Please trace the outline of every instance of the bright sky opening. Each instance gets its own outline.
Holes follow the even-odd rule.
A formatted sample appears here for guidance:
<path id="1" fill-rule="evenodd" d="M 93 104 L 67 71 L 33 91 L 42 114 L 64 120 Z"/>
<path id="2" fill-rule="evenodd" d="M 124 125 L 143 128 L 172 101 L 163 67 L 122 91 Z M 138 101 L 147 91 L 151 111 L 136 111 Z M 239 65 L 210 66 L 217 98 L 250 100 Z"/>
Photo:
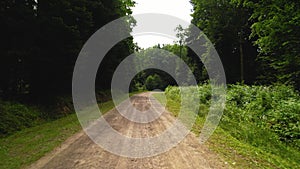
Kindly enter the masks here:
<path id="1" fill-rule="evenodd" d="M 135 7 L 132 8 L 133 14 L 133 15 L 147 13 L 158 13 L 170 15 L 184 20 L 190 23 L 192 17 L 190 16 L 192 12 L 192 6 L 189 1 L 190 0 L 134 0 L 136 3 Z M 169 38 L 161 36 L 151 35 L 140 35 L 142 36 L 138 36 L 134 37 L 134 43 L 138 43 L 139 47 L 144 48 L 152 47 L 153 46 L 159 44 L 172 44 L 174 43 L 174 39 Z M 137 26 L 138 28 L 138 24 L 137 22 Z M 134 33 L 135 29 L 133 29 Z"/>

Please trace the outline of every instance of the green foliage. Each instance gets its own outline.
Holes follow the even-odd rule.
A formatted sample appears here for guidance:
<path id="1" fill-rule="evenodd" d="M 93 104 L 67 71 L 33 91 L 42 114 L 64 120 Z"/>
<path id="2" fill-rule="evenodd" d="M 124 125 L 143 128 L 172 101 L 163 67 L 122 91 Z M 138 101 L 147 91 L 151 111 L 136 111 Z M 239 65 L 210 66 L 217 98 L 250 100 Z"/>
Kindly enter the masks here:
<path id="1" fill-rule="evenodd" d="M 293 85 L 298 90 L 300 86 L 300 54 L 300 35 L 299 31 L 300 25 L 300 2 L 297 0 L 288 1 L 272 0 L 232 0 L 228 1 L 220 0 L 213 0 L 209 1 L 201 0 L 191 0 L 194 8 L 192 23 L 199 27 L 205 33 L 215 46 L 220 56 L 224 66 L 228 82 L 230 83 L 240 81 L 252 84 L 257 80 L 262 83 L 269 84 L 276 82 Z M 194 55 L 190 51 L 188 55 Z"/>
<path id="2" fill-rule="evenodd" d="M 258 1 L 248 0 L 243 1 L 245 7 L 250 7 L 254 10 L 251 18 L 254 22 L 251 27 L 252 31 L 251 37 L 255 40 L 255 44 L 260 48 L 260 60 L 263 64 L 263 70 L 261 78 L 266 81 L 278 81 L 287 84 L 292 84 L 299 89 L 300 83 L 299 79 L 300 71 L 299 66 L 300 68 L 300 35 L 299 31 L 300 25 L 300 2 L 297 0 L 288 1 L 288 2 L 276 0 Z"/>
<path id="3" fill-rule="evenodd" d="M 11 102 L 4 101 L 0 101 L 0 137 L 10 135 L 18 131 L 41 124 L 42 123 L 64 117 L 70 114 L 74 113 L 73 105 L 71 97 L 57 97 L 54 104 L 50 104 L 47 106 L 41 106 L 35 107 L 23 104 Z"/>
<path id="4" fill-rule="evenodd" d="M 60 118 L 65 117 L 71 114 L 74 114 L 74 109 L 73 102 L 71 97 L 63 96 L 65 97 L 57 97 L 54 102 L 46 106 L 36 106 L 34 107 L 29 105 L 12 102 L 4 101 L 0 101 L 0 137 L 7 136 L 15 133 L 18 131 L 31 127 L 43 124 L 43 123 L 55 120 Z M 98 92 L 98 95 L 107 95 L 108 92 Z M 103 100 L 107 101 L 109 99 L 104 97 L 101 100 L 104 102 Z"/>
<path id="5" fill-rule="evenodd" d="M 178 87 L 168 86 L 165 90 L 166 95 L 170 98 L 171 98 L 171 100 L 179 101 L 180 99 L 180 89 Z"/>
<path id="6" fill-rule="evenodd" d="M 162 89 L 163 85 L 162 87 L 162 81 L 159 75 L 155 74 L 153 75 L 151 75 L 147 77 L 145 84 L 146 88 L 151 91 L 151 90 L 158 89 Z"/>
<path id="7" fill-rule="evenodd" d="M 3 138 L 0 138 L 0 168 L 12 168 L 14 169 L 19 168 L 25 168 L 42 157 L 46 154 L 50 152 L 62 143 L 67 139 L 82 129 L 75 113 L 70 115 L 54 120 L 29 128 L 25 129 Z M 99 104 L 99 107 L 102 113 L 106 113 L 114 107 L 114 103 L 110 100 Z M 106 95 L 107 92 L 103 92 L 99 95 Z M 134 95 L 131 92 L 130 95 Z"/>
<path id="8" fill-rule="evenodd" d="M 0 97 L 11 100 L 25 100 L 25 98 L 30 101 L 42 102 L 46 104 L 60 95 L 71 94 L 71 89 L 72 75 L 75 62 L 79 52 L 86 40 L 96 31 L 104 25 L 113 20 L 132 13 L 130 7 L 134 6 L 134 2 L 130 0 L 116 0 L 112 1 L 104 0 L 55 0 L 47 1 L 25 0 L 5 0 L 0 2 L 0 18 L 1 22 L 0 41 Z M 97 88 L 106 89 L 110 89 L 110 81 L 114 70 L 124 57 L 132 53 L 135 47 L 132 38 L 127 38 L 116 45 L 107 55 L 100 68 L 98 76 L 106 80 L 101 80 L 97 79 Z M 119 31 L 126 31 L 130 32 L 135 22 L 133 18 L 131 18 L 121 26 Z"/>
<path id="9" fill-rule="evenodd" d="M 38 125 L 34 127 L 24 129 L 9 136 L 8 137 L 0 138 L 0 157 L 1 159 L 0 164 L 0 168 L 7 169 L 11 169 L 24 168 L 28 166 L 32 163 L 36 161 L 51 151 L 77 132 L 80 131 L 81 127 L 76 115 L 73 114 L 68 116 L 52 121 Z"/>
<path id="10" fill-rule="evenodd" d="M 141 50 L 135 53 L 136 57 L 137 56 L 134 62 L 136 69 L 140 70 L 145 67 L 151 67 L 154 65 L 164 67 L 168 70 L 170 74 L 160 70 L 154 69 L 148 69 L 141 72 L 134 78 L 132 86 L 135 84 L 139 84 L 140 87 L 144 86 L 148 89 L 154 87 L 146 86 L 147 81 L 148 77 L 150 81 L 153 81 L 151 76 L 158 75 L 159 78 L 156 77 L 157 80 L 160 80 L 154 85 L 159 89 L 163 89 L 170 85 L 176 85 L 176 81 L 169 75 L 172 74 L 177 78 L 182 75 L 184 75 L 183 68 L 178 61 L 177 57 L 181 56 L 182 60 L 184 60 L 187 64 L 191 62 L 186 58 L 187 50 L 186 46 L 181 46 L 177 44 L 172 45 L 164 45 L 161 48 L 160 45 Z M 183 79 L 185 78 L 180 78 Z"/>
<path id="11" fill-rule="evenodd" d="M 189 50 L 182 41 L 181 44 L 175 44 L 171 45 L 169 44 L 160 46 L 159 45 L 145 49 L 140 50 L 135 53 L 137 59 L 134 62 L 136 69 L 140 70 L 145 67 L 151 67 L 154 65 L 158 66 L 163 67 L 168 71 L 168 73 L 160 70 L 154 69 L 148 69 L 141 72 L 135 77 L 131 85 L 132 87 L 135 84 L 139 84 L 140 86 L 144 86 L 148 77 L 148 76 L 156 74 L 160 76 L 161 82 L 162 82 L 160 87 L 159 85 L 159 89 L 165 89 L 169 85 L 176 85 L 177 83 L 186 84 L 190 84 L 194 77 L 192 73 L 198 77 L 199 70 L 198 63 L 194 63 L 194 59 L 187 56 L 188 50 Z M 190 72 L 187 70 L 186 65 L 190 68 Z M 199 60 L 198 56 L 195 57 Z M 177 36 L 183 36 L 182 34 Z M 175 81 L 176 78 L 179 81 Z M 180 30 L 183 31 L 181 27 Z M 182 39 L 184 37 L 179 37 Z M 134 87 L 135 89 L 138 87 Z M 174 77 L 170 76 L 173 75 Z"/>
<path id="12" fill-rule="evenodd" d="M 264 87 L 266 86 L 247 86 L 231 85 L 228 92 L 227 103 L 226 111 L 231 112 L 231 109 L 236 110 L 242 114 L 233 113 L 225 114 L 230 118 L 238 119 L 245 122 L 253 122 L 257 128 L 261 128 L 269 130 L 277 134 L 278 139 L 287 143 L 291 144 L 300 149 L 299 139 L 300 137 L 300 123 L 299 125 L 300 117 L 299 97 L 298 93 L 294 92 L 290 86 L 286 86 L 282 85 Z"/>
<path id="13" fill-rule="evenodd" d="M 281 85 L 265 86 L 230 85 L 229 84 L 227 94 L 227 100 L 225 109 L 219 126 L 232 136 L 238 140 L 259 148 L 265 151 L 276 155 L 288 160 L 295 162 L 299 161 L 299 153 L 297 153 L 300 149 L 300 105 L 300 95 L 290 86 Z M 211 90 L 210 85 L 204 84 L 199 86 L 199 100 L 200 108 L 199 117 L 204 118 L 207 114 L 209 109 L 211 96 Z M 173 87 L 169 86 L 165 91 L 167 99 L 171 100 L 178 104 L 180 103 L 180 91 L 178 87 Z M 280 166 L 285 164 L 277 164 Z"/>
<path id="14" fill-rule="evenodd" d="M 249 19 L 252 13 L 251 8 L 244 7 L 228 1 L 220 0 L 192 0 L 191 2 L 193 6 L 192 23 L 198 27 L 208 38 L 212 43 L 217 51 L 223 64 L 228 82 L 232 83 L 245 81 L 247 83 L 253 83 L 256 78 L 256 69 L 259 65 L 255 63 L 255 61 L 257 54 L 257 49 L 252 45 L 252 41 L 249 38 L 251 31 L 250 27 L 251 23 Z M 195 35 L 191 29 L 189 43 L 199 43 L 202 47 L 206 47 L 201 40 L 200 35 Z M 193 57 L 194 53 L 190 50 L 188 56 Z M 205 58 L 205 52 L 202 57 Z M 206 77 L 202 77 L 203 80 Z"/>
<path id="15" fill-rule="evenodd" d="M 134 88 L 133 86 L 132 91 L 146 91 L 146 87 L 141 83 L 140 82 L 137 82 L 134 84 Z"/>
<path id="16" fill-rule="evenodd" d="M 22 129 L 33 126 L 41 122 L 41 113 L 37 109 L 30 107 L 17 103 L 4 102 L 0 101 L 0 136 L 4 136 L 10 134 L 11 134 Z"/>

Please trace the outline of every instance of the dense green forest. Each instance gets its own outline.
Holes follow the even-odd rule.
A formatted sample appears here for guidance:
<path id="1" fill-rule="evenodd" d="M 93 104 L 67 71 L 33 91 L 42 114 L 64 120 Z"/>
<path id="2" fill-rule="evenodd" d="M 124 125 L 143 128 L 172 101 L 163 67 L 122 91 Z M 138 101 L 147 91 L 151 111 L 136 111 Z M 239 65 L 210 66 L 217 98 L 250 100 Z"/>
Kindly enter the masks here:
<path id="1" fill-rule="evenodd" d="M 300 0 L 189 0 L 193 7 L 192 12 L 192 23 L 202 31 L 212 43 L 216 49 L 224 67 L 228 87 L 227 104 L 220 125 L 222 129 L 235 139 L 255 147 L 280 158 L 280 160 L 270 158 L 269 162 L 283 168 L 288 168 L 299 164 L 300 136 L 300 98 L 299 94 L 300 86 Z M 132 8 L 135 4 L 134 0 L 1 0 L 0 6 L 0 137 L 5 138 L 21 130 L 48 122 L 74 112 L 71 97 L 73 69 L 78 55 L 84 44 L 97 30 L 106 24 L 118 18 L 132 14 Z M 170 53 L 177 55 L 189 66 L 199 86 L 199 103 L 202 111 L 198 112 L 199 118 L 203 120 L 209 107 L 211 97 L 208 74 L 204 65 L 196 54 L 188 45 L 198 42 L 204 34 L 196 34 L 191 27 L 183 29 L 180 25 L 174 29 L 177 33 L 178 41 L 173 44 L 159 44 L 143 50 L 134 42 L 132 37 L 123 40 L 113 47 L 107 54 L 99 67 L 96 82 L 96 94 L 99 101 L 103 102 L 111 99 L 110 92 L 112 76 L 118 65 L 128 56 L 134 52 L 146 65 L 148 57 L 161 57 L 158 62 L 171 64 L 175 66 L 174 73 L 176 77 L 172 77 L 168 73 L 155 69 L 150 69 L 139 72 L 131 82 L 130 92 L 143 91 L 158 89 L 165 90 L 166 95 L 177 104 L 180 100 L 178 85 L 174 79 L 185 75 L 181 66 L 170 57 Z M 134 19 L 124 23 L 128 29 L 132 30 L 135 23 Z M 140 66 L 138 62 L 134 62 L 131 67 L 136 68 Z M 207 44 L 199 44 L 199 49 L 205 49 Z M 208 53 L 204 52 L 201 57 L 208 57 Z M 165 51 L 157 54 L 158 50 Z M 191 77 L 186 77 L 188 82 Z M 281 160 L 285 163 L 280 164 Z"/>
<path id="2" fill-rule="evenodd" d="M 46 1 L 24 0 L 5 0 L 0 2 L 1 39 L 0 42 L 0 74 L 1 78 L 0 85 L 0 98 L 7 100 L 14 100 L 30 102 L 47 102 L 53 100 L 55 96 L 64 95 L 70 95 L 71 91 L 72 75 L 75 62 L 79 52 L 83 45 L 93 33 L 104 25 L 113 20 L 131 13 L 130 7 L 134 5 L 133 1 L 116 0 L 112 1 L 108 0 L 56 0 Z M 110 79 L 114 69 L 122 59 L 133 51 L 134 47 L 132 38 L 128 38 L 117 44 L 109 53 L 106 59 L 104 60 L 98 73 L 97 87 L 100 89 L 108 89 L 110 86 Z M 131 23 L 127 23 L 129 28 Z M 107 79 L 101 81 L 100 78 Z"/>
<path id="3" fill-rule="evenodd" d="M 39 124 L 50 119 L 57 118 L 69 113 L 74 113 L 73 109 L 71 96 L 72 82 L 72 75 L 76 59 L 83 45 L 93 33 L 109 22 L 120 17 L 131 14 L 131 8 L 135 3 L 131 1 L 117 0 L 112 1 L 108 0 L 55 0 L 47 1 L 25 0 L 5 0 L 0 2 L 0 20 L 1 24 L 0 33 L 0 110 L 1 125 L 0 130 L 0 135 L 6 135 L 25 128 Z M 114 70 L 124 57 L 132 53 L 136 47 L 131 37 L 120 42 L 111 49 L 101 64 L 96 81 L 97 91 L 100 100 L 106 100 L 110 97 L 107 91 L 110 87 L 110 83 Z M 128 22 L 125 26 L 131 29 L 131 22 Z"/>
<path id="4" fill-rule="evenodd" d="M 299 44 L 300 36 L 298 31 L 300 26 L 299 22 L 300 18 L 299 1 L 285 1 L 275 0 L 265 1 L 237 0 L 225 1 L 221 0 L 209 1 L 196 0 L 191 2 L 194 6 L 193 23 L 203 30 L 214 44 L 221 57 L 229 82 L 245 81 L 247 83 L 255 83 L 253 82 L 266 83 L 279 82 L 293 84 L 298 90 L 300 86 L 298 77 L 300 68 L 299 61 Z"/>
<path id="5" fill-rule="evenodd" d="M 32 101 L 47 101 L 58 95 L 70 95 L 72 72 L 77 56 L 83 44 L 94 32 L 107 23 L 122 16 L 131 14 L 130 7 L 134 6 L 134 2 L 121 0 L 115 1 L 102 0 L 94 1 L 88 0 L 64 1 L 48 1 L 22 0 L 16 1 L 6 0 L 1 2 L 1 43 L 0 48 L 1 56 L 0 69 L 1 67 L 0 98 L 7 100 Z M 299 52 L 299 21 L 300 13 L 298 1 L 266 1 L 236 0 L 227 1 L 221 0 L 206 1 L 202 0 L 191 0 L 193 6 L 192 23 L 201 29 L 213 43 L 219 54 L 224 67 L 228 83 L 265 84 L 280 83 L 293 85 L 298 90 L 300 85 L 299 78 L 300 65 Z M 137 47 L 131 38 L 122 41 L 109 52 L 100 67 L 98 74 L 97 89 L 110 89 L 110 79 L 116 67 L 123 58 L 134 52 Z M 185 44 L 192 43 L 197 40 L 191 29 L 177 31 L 185 35 L 176 45 L 160 45 L 154 46 L 174 53 L 182 58 L 191 67 L 198 82 L 205 81 L 208 77 L 202 63 L 191 49 L 185 47 Z M 163 73 L 158 79 L 162 79 L 163 84 L 159 87 L 164 88 L 168 85 L 174 85 L 174 81 Z M 138 86 L 146 82 L 148 75 L 153 75 L 159 72 L 148 72 L 137 79 Z M 139 50 L 141 55 L 151 48 L 144 51 Z M 127 23 L 129 28 L 131 23 Z"/>
<path id="6" fill-rule="evenodd" d="M 295 89 L 300 90 L 299 76 L 300 68 L 300 36 L 299 32 L 300 28 L 300 2 L 296 0 L 292 1 L 270 0 L 266 1 L 246 0 L 228 0 L 230 1 L 218 0 L 207 1 L 203 0 L 190 0 L 193 6 L 192 23 L 202 30 L 212 43 L 216 49 L 220 57 L 225 70 L 227 81 L 229 84 L 240 83 L 269 85 L 275 83 L 279 83 L 294 86 Z M 184 43 L 172 45 L 167 45 L 160 48 L 172 52 L 178 56 L 180 55 L 185 62 L 191 67 L 198 82 L 201 82 L 208 79 L 206 71 L 204 66 L 193 51 L 189 48 L 186 49 L 185 44 L 191 44 L 198 40 L 199 35 L 195 35 L 192 29 L 187 28 L 178 32 L 183 38 Z M 180 54 L 180 48 L 184 48 L 184 52 Z M 160 47 L 161 45 L 155 46 Z"/>

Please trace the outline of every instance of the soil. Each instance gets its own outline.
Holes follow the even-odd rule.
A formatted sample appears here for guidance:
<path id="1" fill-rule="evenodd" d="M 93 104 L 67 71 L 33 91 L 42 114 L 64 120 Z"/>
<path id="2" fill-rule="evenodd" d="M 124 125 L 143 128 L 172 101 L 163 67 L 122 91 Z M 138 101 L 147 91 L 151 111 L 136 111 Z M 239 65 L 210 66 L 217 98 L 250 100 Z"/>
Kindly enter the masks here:
<path id="1" fill-rule="evenodd" d="M 230 166 L 223 161 L 219 156 L 210 150 L 206 144 L 200 144 L 199 141 L 193 133 L 189 133 L 177 146 L 166 152 L 155 156 L 143 158 L 131 158 L 119 156 L 111 153 L 105 150 L 95 143 L 82 131 L 67 139 L 60 147 L 59 147 L 27 168 L 34 169 L 72 169 L 76 168 L 81 169 L 94 169 L 92 168 L 109 169 L 113 168 L 120 169 L 145 169 L 168 168 L 185 169 L 230 168 Z M 124 117 L 115 109 L 113 109 L 104 115 L 105 120 L 117 131 L 127 136 L 137 138 L 152 137 L 166 130 L 176 119 L 169 111 L 164 111 L 158 118 L 151 122 L 147 123 L 141 123 L 133 122 Z M 131 102 L 137 109 L 141 111 L 149 109 L 152 106 L 149 100 L 151 93 L 147 92 L 131 97 Z"/>

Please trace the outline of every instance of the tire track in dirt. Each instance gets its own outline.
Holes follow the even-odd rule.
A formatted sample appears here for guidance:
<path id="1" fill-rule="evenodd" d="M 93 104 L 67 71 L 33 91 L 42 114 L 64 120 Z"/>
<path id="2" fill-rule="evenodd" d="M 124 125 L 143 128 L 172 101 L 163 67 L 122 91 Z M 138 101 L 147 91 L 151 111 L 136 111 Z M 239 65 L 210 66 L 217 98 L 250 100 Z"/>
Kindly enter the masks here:
<path id="1" fill-rule="evenodd" d="M 96 144 L 85 134 L 82 132 L 68 139 L 60 148 L 58 148 L 29 167 L 33 169 L 41 168 L 46 169 L 70 169 L 76 168 L 80 169 L 91 168 L 101 168 L 105 169 L 110 168 L 130 169 L 147 168 L 151 169 L 162 168 L 194 169 L 201 168 L 229 168 L 217 155 L 213 153 L 204 145 L 199 144 L 198 140 L 193 133 L 188 134 L 184 140 L 180 142 L 177 146 L 166 152 L 152 157 L 140 158 L 129 158 L 116 155 L 105 150 Z M 117 131 L 123 135 L 134 138 L 143 138 L 154 137 L 160 134 L 170 127 L 176 120 L 169 112 L 164 111 L 158 119 L 148 123 L 140 123 L 132 122 L 119 114 L 117 110 L 113 109 L 104 116 L 105 120 Z M 151 103 L 149 98 L 151 93 L 143 93 L 132 97 L 131 96 L 131 101 L 135 108 L 140 111 L 149 110 Z M 136 112 L 128 107 L 126 109 L 130 115 L 134 116 Z M 120 148 L 126 150 L 126 146 L 128 143 L 122 141 Z M 156 115 L 157 112 L 150 112 L 154 114 L 149 114 L 150 118 Z M 149 145 L 150 147 L 155 145 Z"/>

